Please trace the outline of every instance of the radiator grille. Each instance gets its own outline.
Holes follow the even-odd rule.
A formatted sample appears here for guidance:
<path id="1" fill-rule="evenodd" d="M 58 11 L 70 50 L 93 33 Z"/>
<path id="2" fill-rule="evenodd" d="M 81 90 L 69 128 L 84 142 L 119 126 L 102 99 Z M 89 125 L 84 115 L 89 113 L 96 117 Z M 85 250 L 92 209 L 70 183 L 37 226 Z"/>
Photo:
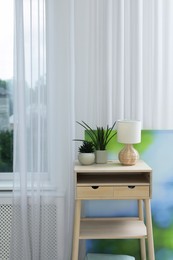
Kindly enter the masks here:
<path id="1" fill-rule="evenodd" d="M 43 214 L 44 216 L 41 221 L 41 232 L 43 233 L 42 244 L 40 249 L 41 251 L 41 259 L 49 259 L 53 260 L 58 258 L 63 259 L 64 250 L 64 246 L 62 243 L 62 236 L 64 228 L 64 198 L 56 198 L 53 203 L 47 203 L 41 206 L 41 215 Z M 12 225 L 12 214 L 13 208 L 12 203 L 12 199 L 5 199 L 0 198 L 0 260 L 9 260 L 10 248 L 11 229 Z M 28 222 L 30 228 L 31 226 L 31 211 L 29 205 L 29 215 Z M 48 237 L 49 239 L 44 241 L 44 237 Z M 20 255 L 18 259 L 22 259 L 24 258 Z M 21 251 L 23 250 L 19 250 L 19 252 Z"/>
<path id="2" fill-rule="evenodd" d="M 12 213 L 12 205 L 10 204 L 0 204 L 0 260 L 7 260 L 9 259 L 10 241 L 11 231 Z"/>

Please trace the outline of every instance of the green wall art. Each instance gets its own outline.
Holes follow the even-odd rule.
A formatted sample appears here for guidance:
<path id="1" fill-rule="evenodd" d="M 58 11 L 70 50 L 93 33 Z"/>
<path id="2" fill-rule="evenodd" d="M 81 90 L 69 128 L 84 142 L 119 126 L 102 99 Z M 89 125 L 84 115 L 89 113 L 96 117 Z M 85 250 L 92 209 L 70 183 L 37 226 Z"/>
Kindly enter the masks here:
<path id="1" fill-rule="evenodd" d="M 156 260 L 173 260 L 173 144 L 173 130 L 143 130 L 141 143 L 136 145 L 135 146 L 139 153 L 141 159 L 145 161 L 153 170 L 153 191 L 151 203 L 153 228 L 155 253 Z M 133 216 L 137 215 L 137 201 L 85 201 L 84 207 L 86 216 L 89 217 L 94 217 Z M 87 252 L 94 253 L 102 253 L 125 254 L 135 256 L 135 260 L 140 260 L 139 240 L 86 240 L 86 244 Z M 108 146 L 108 158 L 111 160 L 115 160 L 118 156 L 118 152 L 122 149 L 123 145 L 122 144 L 118 144 L 115 137 Z"/>

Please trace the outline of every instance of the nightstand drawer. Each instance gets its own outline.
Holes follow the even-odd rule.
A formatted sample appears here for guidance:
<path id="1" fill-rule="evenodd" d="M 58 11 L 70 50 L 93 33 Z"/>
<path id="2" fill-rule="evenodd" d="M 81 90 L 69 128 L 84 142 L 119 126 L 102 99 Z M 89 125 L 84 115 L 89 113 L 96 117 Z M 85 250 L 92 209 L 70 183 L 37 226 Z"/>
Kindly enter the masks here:
<path id="1" fill-rule="evenodd" d="M 115 199 L 118 198 L 135 199 L 140 198 L 149 198 L 149 186 L 122 186 L 118 187 L 115 187 L 114 191 L 114 195 Z"/>
<path id="2" fill-rule="evenodd" d="M 113 187 L 99 186 L 88 186 L 86 187 L 77 187 L 76 194 L 76 198 L 85 199 L 100 199 L 105 198 L 103 199 L 110 198 L 114 199 L 114 189 Z"/>

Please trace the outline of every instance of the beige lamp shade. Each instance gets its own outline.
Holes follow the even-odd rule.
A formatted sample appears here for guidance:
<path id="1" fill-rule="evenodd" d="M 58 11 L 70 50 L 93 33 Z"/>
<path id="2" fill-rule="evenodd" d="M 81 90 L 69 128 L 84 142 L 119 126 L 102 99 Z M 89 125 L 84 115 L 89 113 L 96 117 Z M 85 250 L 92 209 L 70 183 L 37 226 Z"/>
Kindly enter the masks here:
<path id="1" fill-rule="evenodd" d="M 118 120 L 117 123 L 117 141 L 120 143 L 127 144 L 131 144 L 140 143 L 141 141 L 141 121 L 125 120 Z"/>

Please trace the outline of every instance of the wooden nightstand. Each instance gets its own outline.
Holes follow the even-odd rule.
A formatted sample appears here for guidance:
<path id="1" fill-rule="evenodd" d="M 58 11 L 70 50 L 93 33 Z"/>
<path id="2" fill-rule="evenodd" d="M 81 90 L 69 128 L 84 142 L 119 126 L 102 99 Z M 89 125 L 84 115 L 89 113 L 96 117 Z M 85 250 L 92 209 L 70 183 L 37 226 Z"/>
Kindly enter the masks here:
<path id="1" fill-rule="evenodd" d="M 153 238 L 151 214 L 150 200 L 152 193 L 152 170 L 144 161 L 138 161 L 136 165 L 132 166 L 122 166 L 117 160 L 103 165 L 99 164 L 96 164 L 88 166 L 82 166 L 76 163 L 74 167 L 76 188 L 75 195 L 75 214 L 74 225 L 73 248 L 72 260 L 78 260 L 79 239 L 140 239 L 141 255 L 141 260 L 147 260 L 146 251 L 145 239 L 148 239 L 148 260 L 155 260 L 154 251 Z M 81 201 L 84 200 L 138 200 L 138 218 L 131 217 L 127 218 L 81 218 Z M 145 213 L 146 224 L 144 221 L 144 213 Z M 143 209 L 143 201 L 144 203 L 144 212 Z"/>

